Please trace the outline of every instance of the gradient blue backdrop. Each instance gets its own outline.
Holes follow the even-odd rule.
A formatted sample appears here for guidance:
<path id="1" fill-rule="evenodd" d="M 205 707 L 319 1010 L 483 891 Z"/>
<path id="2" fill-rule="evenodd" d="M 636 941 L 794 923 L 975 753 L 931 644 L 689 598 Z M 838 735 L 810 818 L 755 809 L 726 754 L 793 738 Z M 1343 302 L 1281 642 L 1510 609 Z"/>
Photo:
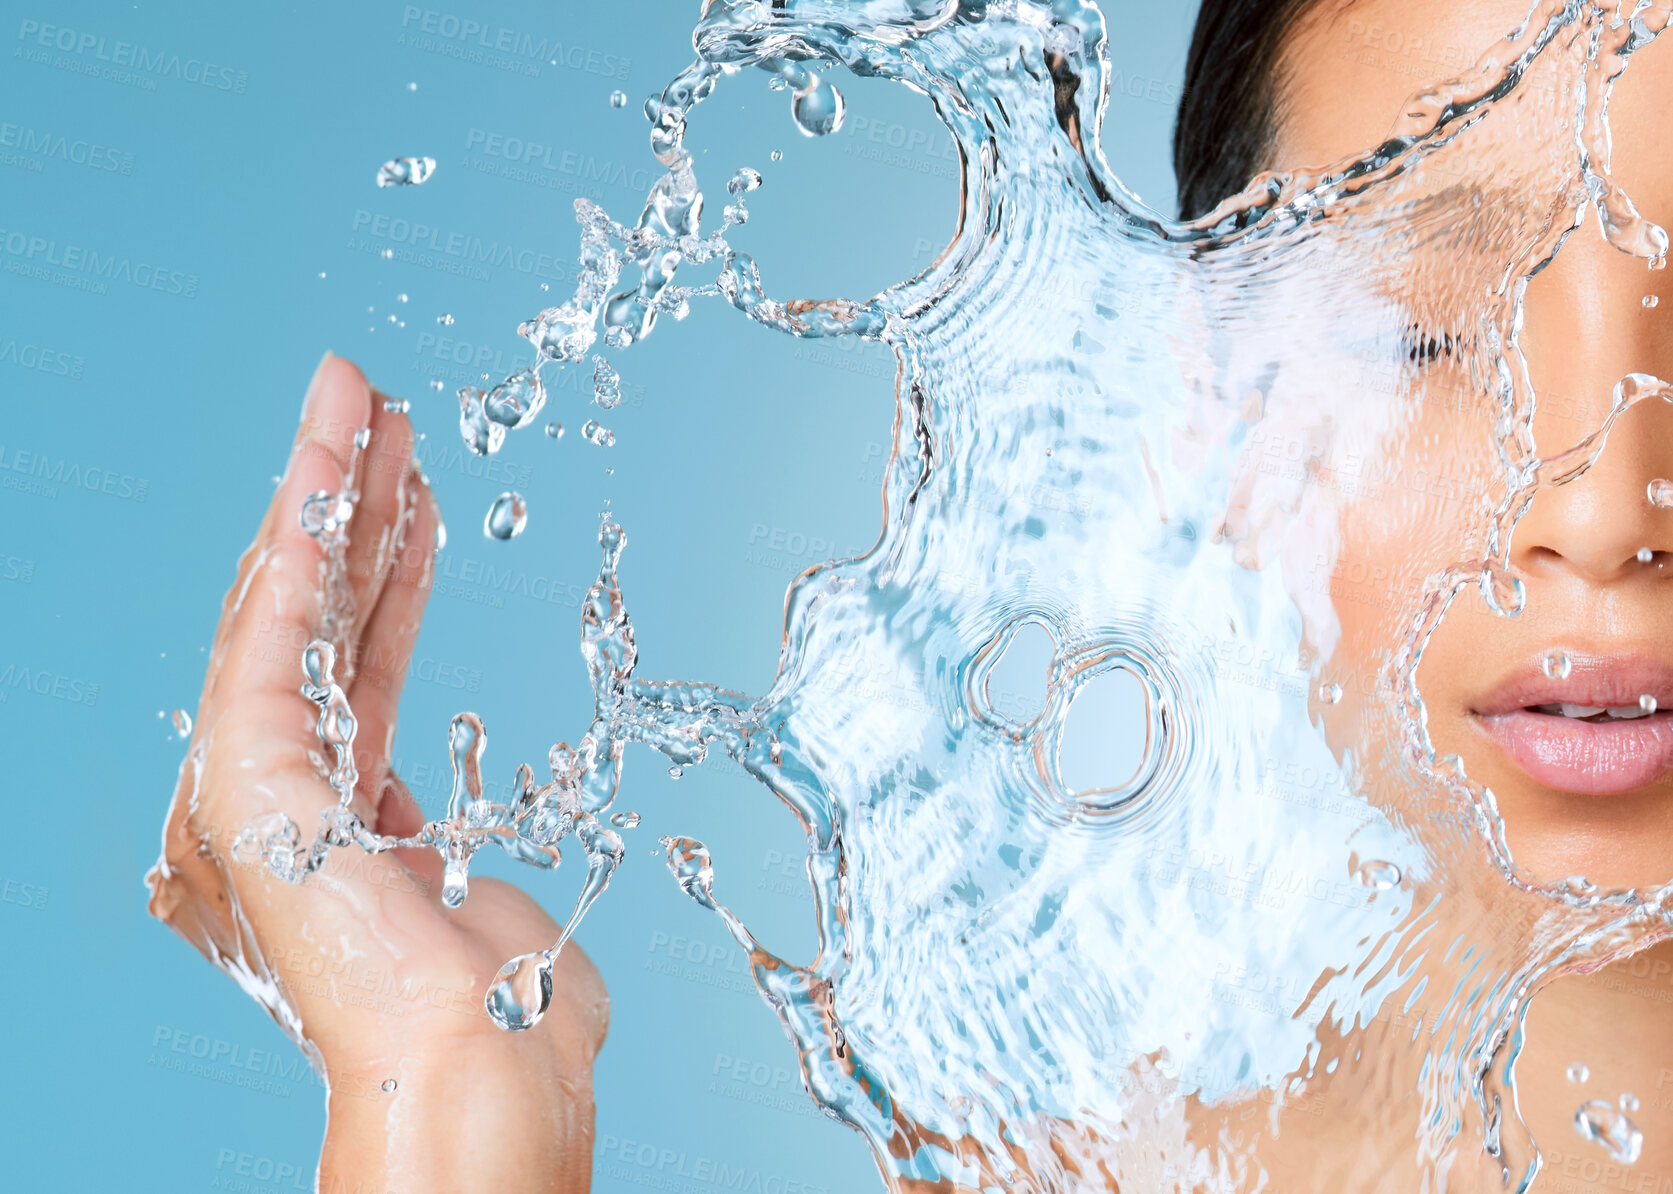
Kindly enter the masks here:
<path id="1" fill-rule="evenodd" d="M 403 709 L 398 765 L 430 812 L 446 795 L 446 719 L 469 706 L 491 729 L 487 765 L 497 780 L 584 728 L 589 713 L 575 600 L 597 570 L 596 517 L 606 497 L 630 536 L 622 573 L 646 677 L 701 679 L 759 693 L 775 671 L 785 583 L 810 562 L 867 548 L 880 528 L 879 475 L 893 418 L 892 361 L 875 346 L 798 344 L 712 304 L 616 358 L 628 400 L 606 417 L 619 443 L 604 451 L 575 434 L 590 412 L 575 389 L 556 391 L 548 415 L 570 427 L 562 441 L 520 432 L 488 466 L 460 452 L 453 389 L 525 362 L 515 324 L 572 286 L 577 193 L 630 220 L 654 171 L 639 105 L 689 61 L 692 2 L 273 5 L 6 3 L 0 14 L 0 410 L 0 716 L 8 774 L 7 846 L 0 864 L 6 1189 L 307 1189 L 324 1121 L 321 1089 L 264 1014 L 145 912 L 141 876 L 153 860 L 182 747 L 158 712 L 194 706 L 220 599 L 283 465 L 305 383 L 324 348 L 354 358 L 384 390 L 409 398 L 451 534 Z M 719 889 L 771 948 L 805 958 L 813 940 L 793 818 L 733 766 L 711 762 L 674 783 L 660 758 L 634 750 L 619 805 L 643 813 L 626 866 L 579 936 L 612 990 L 614 1025 L 598 1066 L 598 1189 L 722 1187 L 676 1175 L 670 1154 L 722 1163 L 767 1194 L 874 1189 L 874 1167 L 858 1136 L 819 1117 L 800 1089 L 791 1051 L 719 925 L 682 895 L 652 854 L 659 833 L 694 834 L 714 849 Z M 754 255 L 777 296 L 865 296 L 924 267 L 952 230 L 956 189 L 951 145 L 922 98 L 876 81 L 840 80 L 850 102 L 845 129 L 820 142 L 797 133 L 784 95 L 754 77 L 732 79 L 695 115 L 690 141 L 712 193 L 741 164 L 766 175 L 736 242 Z M 1167 143 L 1194 5 L 1109 4 L 1115 77 L 1105 149 L 1128 182 L 1161 210 L 1173 209 Z M 481 268 L 403 239 L 397 220 L 513 248 L 513 265 Z M 491 498 L 514 486 L 530 498 L 529 529 L 511 545 L 487 541 L 478 528 Z M 423 188 L 377 190 L 376 166 L 399 153 L 436 157 L 438 172 Z M 577 874 L 519 878 L 561 918 Z M 127 262 L 111 279 L 84 268 L 90 252 Z"/>

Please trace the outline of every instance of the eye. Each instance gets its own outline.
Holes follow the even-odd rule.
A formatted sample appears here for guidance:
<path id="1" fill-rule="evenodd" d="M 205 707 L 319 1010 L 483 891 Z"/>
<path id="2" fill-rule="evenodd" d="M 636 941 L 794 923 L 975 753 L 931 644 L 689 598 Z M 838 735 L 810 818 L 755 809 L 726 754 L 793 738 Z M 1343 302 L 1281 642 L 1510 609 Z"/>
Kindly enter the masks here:
<path id="1" fill-rule="evenodd" d="M 1450 359 L 1456 356 L 1461 346 L 1459 338 L 1450 332 L 1429 330 L 1414 324 L 1406 330 L 1402 342 L 1407 358 L 1420 366 L 1431 365 L 1444 358 Z"/>

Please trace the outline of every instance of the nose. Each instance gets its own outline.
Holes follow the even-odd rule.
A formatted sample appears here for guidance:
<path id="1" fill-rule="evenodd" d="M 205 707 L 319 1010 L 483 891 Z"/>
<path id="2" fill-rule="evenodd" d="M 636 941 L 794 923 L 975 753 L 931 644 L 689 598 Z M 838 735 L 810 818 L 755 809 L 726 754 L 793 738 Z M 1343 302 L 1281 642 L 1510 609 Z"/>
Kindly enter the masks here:
<path id="1" fill-rule="evenodd" d="M 1525 305 L 1524 344 L 1539 404 L 1534 427 L 1539 454 L 1550 458 L 1604 425 L 1617 383 L 1631 371 L 1673 380 L 1673 292 L 1664 303 L 1646 306 L 1644 300 L 1669 274 L 1647 270 L 1645 262 L 1614 250 L 1583 229 L 1575 234 L 1553 264 L 1530 284 Z M 1531 577 L 1567 572 L 1597 585 L 1647 577 L 1673 577 L 1673 510 L 1656 506 L 1648 493 L 1653 481 L 1673 478 L 1673 405 L 1654 396 L 1635 405 L 1617 421 L 1592 468 L 1568 484 L 1540 489 L 1512 540 L 1511 562 Z"/>

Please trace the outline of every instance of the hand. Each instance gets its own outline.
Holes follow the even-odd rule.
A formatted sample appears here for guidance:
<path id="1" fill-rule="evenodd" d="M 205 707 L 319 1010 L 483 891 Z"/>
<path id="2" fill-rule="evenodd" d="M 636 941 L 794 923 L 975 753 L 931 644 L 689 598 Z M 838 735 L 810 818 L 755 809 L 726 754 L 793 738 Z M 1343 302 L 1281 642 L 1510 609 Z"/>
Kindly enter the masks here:
<path id="1" fill-rule="evenodd" d="M 402 850 L 372 857 L 356 847 L 334 849 L 321 869 L 296 886 L 233 854 L 233 843 L 251 818 L 278 811 L 295 821 L 305 845 L 336 798 L 316 731 L 318 709 L 302 695 L 301 649 L 331 625 L 321 599 L 325 551 L 299 524 L 305 497 L 359 486 L 360 498 L 348 527 L 347 600 L 336 612 L 337 675 L 358 721 L 354 810 L 373 832 L 405 836 L 419 831 L 425 819 L 390 763 L 399 699 L 432 577 L 438 508 L 412 457 L 414 434 L 406 414 L 389 410 L 352 363 L 327 354 L 313 378 L 287 472 L 225 600 L 191 741 L 166 825 L 162 857 L 149 875 L 150 910 L 260 1001 L 321 1071 L 332 1091 L 319 1188 L 427 1190 L 586 1190 L 590 1182 L 593 1117 L 590 1068 L 608 1027 L 608 999 L 594 967 L 572 943 L 556 961 L 552 1007 L 540 1024 L 521 1034 L 497 1029 L 482 1007 L 485 989 L 503 962 L 556 941 L 560 929 L 533 900 L 511 885 L 473 878 L 467 903 L 454 912 L 442 907 L 440 858 L 430 850 Z M 437 751 L 445 750 L 445 727 L 437 727 Z"/>

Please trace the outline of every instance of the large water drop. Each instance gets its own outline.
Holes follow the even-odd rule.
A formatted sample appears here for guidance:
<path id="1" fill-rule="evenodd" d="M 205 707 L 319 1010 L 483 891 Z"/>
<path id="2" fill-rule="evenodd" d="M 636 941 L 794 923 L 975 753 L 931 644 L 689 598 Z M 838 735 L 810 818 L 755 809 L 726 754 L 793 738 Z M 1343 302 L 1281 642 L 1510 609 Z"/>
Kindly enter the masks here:
<path id="1" fill-rule="evenodd" d="M 792 101 L 792 115 L 797 128 L 807 137 L 818 137 L 830 134 L 840 129 L 844 117 L 845 101 L 840 91 L 823 78 L 815 78 L 812 86 L 794 93 Z"/>
<path id="2" fill-rule="evenodd" d="M 508 491 L 498 496 L 492 504 L 485 518 L 484 531 L 488 538 L 505 541 L 515 538 L 523 531 L 527 520 L 527 508 L 523 496 L 513 491 Z"/>
<path id="3" fill-rule="evenodd" d="M 521 955 L 507 962 L 500 970 L 486 993 L 485 1006 L 489 1014 L 500 1027 L 509 1031 L 523 1031 L 535 1025 L 548 1009 L 552 995 L 552 959 L 545 950 Z"/>

